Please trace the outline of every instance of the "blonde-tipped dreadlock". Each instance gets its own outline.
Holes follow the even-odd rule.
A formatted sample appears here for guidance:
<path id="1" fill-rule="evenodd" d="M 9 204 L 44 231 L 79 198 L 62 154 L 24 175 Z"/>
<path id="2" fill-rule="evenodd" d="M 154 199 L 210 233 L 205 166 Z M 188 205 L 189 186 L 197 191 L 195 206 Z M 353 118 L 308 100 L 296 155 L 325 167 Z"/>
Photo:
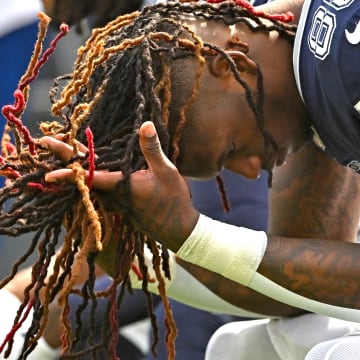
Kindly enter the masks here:
<path id="1" fill-rule="evenodd" d="M 8 131 L 3 138 L 0 170 L 8 179 L 8 186 L 0 190 L 0 203 L 3 209 L 0 215 L 0 233 L 12 236 L 30 232 L 35 232 L 30 248 L 15 264 L 10 275 L 1 282 L 1 288 L 13 279 L 19 267 L 37 247 L 40 254 L 33 267 L 32 281 L 24 291 L 25 299 L 14 322 L 14 330 L 29 307 L 33 309 L 32 323 L 25 338 L 21 360 L 31 352 L 46 326 L 50 303 L 56 298 L 63 307 L 62 318 L 65 329 L 62 358 L 78 358 L 86 352 L 95 354 L 101 348 L 108 348 L 109 357 L 116 359 L 115 349 L 117 326 L 116 311 L 126 290 L 132 291 L 129 275 L 135 255 L 138 259 L 156 340 L 156 322 L 152 310 L 152 301 L 147 287 L 148 275 L 143 253 L 144 245 L 153 252 L 153 264 L 160 294 L 165 307 L 169 332 L 167 339 L 169 360 L 175 357 L 174 341 L 176 329 L 166 295 L 162 271 L 169 277 L 168 253 L 165 248 L 159 250 L 156 243 L 133 227 L 130 221 L 131 217 L 129 179 L 130 173 L 147 167 L 138 144 L 138 129 L 145 120 L 153 120 L 165 152 L 175 163 L 180 157 L 178 145 L 186 119 L 187 110 L 197 96 L 200 76 L 207 56 L 220 54 L 226 58 L 235 77 L 246 90 L 249 105 L 254 113 L 268 146 L 277 146 L 263 127 L 262 105 L 263 101 L 262 79 L 259 75 L 257 97 L 242 79 L 232 59 L 221 49 L 210 43 L 205 43 L 181 23 L 181 16 L 192 15 L 206 19 L 213 19 L 227 24 L 244 23 L 254 31 L 278 31 L 281 36 L 293 41 L 295 28 L 274 20 L 270 26 L 265 26 L 251 10 L 227 2 L 216 7 L 208 4 L 184 4 L 175 2 L 146 8 L 142 11 L 120 16 L 102 28 L 95 29 L 87 42 L 79 50 L 72 74 L 58 78 L 50 92 L 53 114 L 60 120 L 40 126 L 45 135 L 66 134 L 63 139 L 73 146 L 74 156 L 65 162 L 49 152 L 30 136 L 19 118 L 26 103 L 29 80 L 33 75 L 39 62 L 37 50 L 17 93 L 15 105 L 4 109 L 16 147 L 10 145 Z M 75 351 L 81 324 L 73 331 L 68 320 L 69 306 L 68 297 L 73 293 L 82 297 L 84 305 L 98 297 L 109 297 L 108 324 L 104 325 L 103 342 L 80 352 Z M 172 73 L 176 59 L 190 58 L 198 62 L 198 69 L 193 76 L 193 87 L 179 109 L 176 122 L 169 117 L 173 91 L 181 93 L 181 86 L 172 82 Z M 94 291 L 95 272 L 94 263 L 116 237 L 113 283 L 108 289 L 100 293 Z M 94 170 L 123 171 L 124 177 L 117 189 L 123 195 L 121 205 L 106 194 L 91 188 L 92 174 Z M 72 168 L 76 178 L 74 184 L 49 184 L 43 181 L 47 172 L 64 167 Z M 76 287 L 77 279 L 85 264 L 90 275 L 80 290 Z M 50 270 L 50 265 L 60 238 L 62 226 L 66 229 L 65 238 Z M 78 141 L 87 144 L 89 151 L 84 155 L 78 152 Z M 62 81 L 67 81 L 58 99 L 58 88 Z M 4 343 L 9 343 L 7 353 L 11 350 L 10 335 Z M 84 177 L 86 169 L 90 176 Z"/>

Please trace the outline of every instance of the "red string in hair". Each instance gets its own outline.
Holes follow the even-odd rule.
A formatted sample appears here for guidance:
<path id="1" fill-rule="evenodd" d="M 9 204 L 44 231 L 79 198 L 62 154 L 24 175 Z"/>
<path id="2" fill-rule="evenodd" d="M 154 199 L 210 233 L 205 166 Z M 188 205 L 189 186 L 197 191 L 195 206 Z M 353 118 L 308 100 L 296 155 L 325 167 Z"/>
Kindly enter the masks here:
<path id="1" fill-rule="evenodd" d="M 131 264 L 131 269 L 136 275 L 137 276 L 139 281 L 142 281 L 143 280 L 143 276 L 140 270 L 135 264 Z"/>
<path id="2" fill-rule="evenodd" d="M 90 128 L 88 126 L 85 130 L 88 144 L 88 148 L 89 156 L 88 154 L 89 168 L 89 174 L 87 180 L 87 185 L 89 189 L 91 189 L 94 176 L 95 166 L 95 156 L 94 149 L 93 134 Z"/>
<path id="3" fill-rule="evenodd" d="M 55 185 L 51 184 L 44 186 L 43 184 L 39 183 L 32 182 L 28 182 L 26 185 L 27 187 L 35 189 L 38 189 L 45 193 L 55 192 L 59 192 L 61 189 L 60 187 Z"/>
<path id="4" fill-rule="evenodd" d="M 20 133 L 22 133 L 24 139 L 24 143 L 29 145 L 29 150 L 32 155 L 34 155 L 36 151 L 35 150 L 35 142 L 31 136 L 30 132 L 27 128 L 22 122 L 20 118 L 15 115 L 21 113 L 25 108 L 26 103 L 25 98 L 23 91 L 17 88 L 14 93 L 15 102 L 14 105 L 7 105 L 3 106 L 2 111 L 3 115 L 9 122 L 14 124 Z"/>
<path id="5" fill-rule="evenodd" d="M 24 92 L 25 87 L 29 85 L 38 75 L 40 69 L 48 60 L 50 56 L 55 50 L 58 41 L 69 32 L 69 26 L 63 23 L 60 27 L 60 31 L 57 35 L 52 41 L 48 49 L 44 52 L 42 56 L 35 65 L 31 75 L 23 80 L 18 86 L 14 93 L 15 103 L 12 105 L 6 105 L 2 107 L 2 112 L 5 118 L 11 123 L 15 124 L 18 130 L 22 134 L 25 144 L 29 145 L 29 151 L 33 156 L 36 152 L 36 147 L 35 142 L 26 126 L 24 126 L 21 120 L 17 115 L 22 113 L 25 109 L 26 103 L 25 99 Z"/>
<path id="6" fill-rule="evenodd" d="M 21 176 L 20 172 L 7 165 L 5 168 L 0 171 L 1 174 L 7 174 L 6 177 L 10 176 L 15 179 Z M 1 166 L 5 166 L 6 164 L 6 162 L 4 158 L 0 155 L 0 164 Z"/>
<path id="7" fill-rule="evenodd" d="M 38 76 L 40 68 L 47 62 L 51 54 L 55 51 L 58 41 L 63 37 L 69 32 L 69 25 L 62 23 L 59 28 L 59 32 L 54 38 L 51 42 L 49 48 L 45 51 L 41 57 L 35 65 L 31 76 L 27 78 L 26 78 L 20 83 L 18 87 L 21 91 L 28 85 Z"/>
<path id="8" fill-rule="evenodd" d="M 109 319 L 111 330 L 111 335 L 108 346 L 109 354 L 110 355 L 112 360 L 120 360 L 120 359 L 117 355 L 116 350 L 116 346 L 118 339 L 118 331 L 119 325 L 118 327 L 117 312 L 116 290 L 115 288 L 111 293 L 109 301 L 110 304 Z"/>
<path id="9" fill-rule="evenodd" d="M 22 325 L 27 318 L 30 312 L 30 311 L 34 304 L 34 300 L 30 300 L 24 313 L 22 318 L 13 326 L 11 330 L 7 335 L 0 347 L 0 352 L 1 354 L 5 346 L 8 342 L 14 338 L 15 334 L 17 331 Z"/>
<path id="10" fill-rule="evenodd" d="M 246 0 L 233 0 L 234 3 L 244 8 L 249 11 L 252 15 L 272 20 L 277 20 L 285 23 L 289 23 L 293 21 L 294 21 L 294 14 L 290 11 L 283 14 L 274 14 L 266 13 L 263 11 L 258 9 L 252 5 Z M 221 3 L 227 0 L 207 0 L 208 3 Z"/>

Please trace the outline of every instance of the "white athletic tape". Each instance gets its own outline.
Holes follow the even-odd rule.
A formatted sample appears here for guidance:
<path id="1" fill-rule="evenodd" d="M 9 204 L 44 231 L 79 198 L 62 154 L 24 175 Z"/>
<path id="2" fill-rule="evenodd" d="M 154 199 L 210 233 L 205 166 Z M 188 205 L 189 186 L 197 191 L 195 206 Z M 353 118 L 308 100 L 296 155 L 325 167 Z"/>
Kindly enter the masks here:
<path id="1" fill-rule="evenodd" d="M 267 236 L 265 232 L 248 229 L 243 227 L 239 227 L 220 222 L 201 214 L 197 223 L 192 233 L 179 249 L 176 255 L 180 258 L 186 261 L 197 265 L 235 281 L 243 285 L 248 285 L 256 271 L 263 257 L 267 243 Z"/>
<path id="2" fill-rule="evenodd" d="M 197 224 L 192 233 L 179 250 L 177 255 L 184 260 L 202 267 L 219 274 L 231 280 L 233 280 L 273 299 L 292 306 L 323 315 L 353 322 L 360 322 L 360 310 L 331 305 L 307 298 L 286 289 L 278 284 L 258 273 L 256 271 L 262 259 L 266 246 L 266 235 L 262 232 L 253 231 L 248 229 L 240 228 L 213 220 L 201 215 Z"/>

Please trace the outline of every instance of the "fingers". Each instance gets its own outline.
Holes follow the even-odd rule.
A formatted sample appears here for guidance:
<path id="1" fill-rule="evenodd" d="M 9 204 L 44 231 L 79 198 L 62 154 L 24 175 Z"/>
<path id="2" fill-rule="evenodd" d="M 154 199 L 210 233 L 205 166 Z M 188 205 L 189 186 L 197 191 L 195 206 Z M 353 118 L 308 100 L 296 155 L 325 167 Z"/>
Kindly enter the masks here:
<path id="1" fill-rule="evenodd" d="M 70 169 L 58 169 L 60 170 L 55 170 L 50 172 L 45 175 L 45 181 L 54 183 L 56 182 L 65 181 L 74 182 L 75 180 L 75 173 Z"/>
<path id="2" fill-rule="evenodd" d="M 141 127 L 139 132 L 140 138 L 140 146 L 144 156 L 148 164 L 150 171 L 138 171 L 132 174 L 132 187 L 135 188 L 137 183 L 141 183 L 143 187 L 149 180 L 148 176 L 151 172 L 152 177 L 159 177 L 168 179 L 167 177 L 172 174 L 169 169 L 176 170 L 175 166 L 169 160 L 162 151 L 160 142 L 158 138 L 154 124 L 151 122 L 145 122 Z M 105 191 L 111 191 L 115 190 L 119 180 L 123 179 L 122 172 L 95 171 L 92 183 L 94 188 Z M 61 141 L 62 137 L 60 135 L 57 139 L 45 136 L 40 141 L 40 143 L 62 159 L 70 159 L 73 155 L 73 147 Z M 70 169 L 59 169 L 46 174 L 45 179 L 48 182 L 68 181 L 75 182 L 75 173 Z M 79 149 L 83 150 L 87 150 L 85 146 L 79 144 Z"/>
<path id="3" fill-rule="evenodd" d="M 95 171 L 94 176 L 92 182 L 93 187 L 100 190 L 107 191 L 111 191 L 115 190 L 117 184 L 123 177 L 122 173 L 120 172 Z M 69 169 L 58 169 L 60 170 L 55 170 L 45 175 L 45 181 L 50 182 L 62 182 L 60 181 L 75 182 L 75 174 L 73 170 Z M 88 172 L 86 172 L 86 176 L 88 176 Z"/>
<path id="4" fill-rule="evenodd" d="M 78 149 L 80 152 L 85 154 L 88 150 L 88 148 L 83 144 L 76 140 L 75 139 L 75 143 L 77 144 Z M 65 140 L 68 139 L 68 135 L 66 134 L 60 133 L 55 135 L 55 138 L 58 140 L 68 143 L 69 142 Z"/>
<path id="5" fill-rule="evenodd" d="M 60 158 L 66 161 L 67 160 L 74 156 L 74 151 L 73 147 L 60 140 L 54 138 L 49 136 L 43 136 L 39 141 L 40 145 L 48 149 L 54 154 L 58 156 Z M 83 151 L 82 151 L 79 146 L 79 155 L 84 155 Z M 83 145 L 82 149 L 87 149 Z"/>
<path id="6" fill-rule="evenodd" d="M 44 136 L 39 141 L 42 146 L 50 150 L 54 154 L 65 161 L 74 156 L 74 150 L 72 146 L 64 142 L 64 134 L 58 134 L 56 137 Z M 110 191 L 114 190 L 119 180 L 123 178 L 122 172 L 117 172 L 95 171 L 94 176 L 92 181 L 92 185 L 99 190 Z M 70 169 L 58 169 L 60 170 L 55 170 L 45 175 L 45 181 L 50 182 L 59 182 L 64 181 L 71 182 L 75 182 L 75 173 Z M 88 150 L 85 145 L 78 142 L 78 153 L 80 156 L 85 154 Z M 86 172 L 86 176 L 88 176 L 88 172 Z"/>
<path id="7" fill-rule="evenodd" d="M 167 173 L 168 167 L 175 169 L 175 166 L 171 162 L 165 155 L 162 150 L 160 142 L 158 138 L 156 130 L 154 124 L 149 121 L 148 122 L 144 122 L 140 128 L 139 135 L 139 140 L 141 149 L 149 168 L 151 172 L 160 176 L 161 176 L 161 173 Z"/>
<path id="8" fill-rule="evenodd" d="M 114 191 L 119 181 L 123 179 L 122 171 L 121 173 L 120 171 L 116 172 L 96 171 L 94 173 L 93 183 L 93 187 L 100 190 L 107 191 Z"/>

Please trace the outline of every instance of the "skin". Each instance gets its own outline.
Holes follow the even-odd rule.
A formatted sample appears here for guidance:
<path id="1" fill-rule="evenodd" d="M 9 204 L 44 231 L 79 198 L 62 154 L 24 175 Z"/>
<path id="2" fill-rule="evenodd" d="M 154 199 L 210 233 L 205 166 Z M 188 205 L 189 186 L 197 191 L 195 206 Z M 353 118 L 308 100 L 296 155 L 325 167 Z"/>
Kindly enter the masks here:
<path id="1" fill-rule="evenodd" d="M 178 168 L 183 175 L 199 178 L 213 177 L 224 167 L 250 178 L 258 177 L 262 168 L 269 169 L 283 162 L 287 153 L 299 151 L 310 138 L 308 116 L 299 96 L 292 71 L 292 50 L 287 41 L 278 38 L 275 33 L 254 33 L 241 23 L 232 31 L 224 25 L 211 21 L 194 21 L 190 19 L 184 22 L 193 28 L 201 38 L 215 44 L 231 53 L 244 81 L 249 85 L 252 91 L 256 94 L 259 71 L 257 63 L 261 64 L 260 68 L 264 78 L 264 88 L 266 95 L 263 112 L 270 115 L 265 118 L 265 127 L 271 133 L 279 147 L 279 151 L 266 151 L 262 135 L 247 101 L 243 87 L 236 81 L 226 61 L 218 57 L 209 59 L 203 75 L 198 97 L 196 102 L 188 112 L 186 125 L 180 146 L 182 156 Z M 230 44 L 231 36 L 237 36 L 246 43 L 249 48 L 248 52 L 239 47 Z M 289 113 L 293 119 L 289 127 Z M 218 119 L 222 119 L 220 128 Z M 216 142 L 212 137 L 216 133 Z M 285 95 L 283 89 L 287 89 Z"/>
<path id="2" fill-rule="evenodd" d="M 359 307 L 359 290 L 357 273 L 360 269 L 359 254 L 359 246 L 351 243 L 355 241 L 359 216 L 359 180 L 357 175 L 338 165 L 312 145 L 302 152 L 289 157 L 287 164 L 275 170 L 273 186 L 270 191 L 269 238 L 267 250 L 258 272 L 299 294 L 328 303 L 351 307 Z M 249 289 L 232 283 L 218 275 L 207 273 L 193 265 L 181 262 L 182 266 L 188 269 L 205 284 L 230 302 L 250 310 L 272 315 L 285 316 L 293 316 L 299 314 L 301 310 L 291 308 L 271 300 Z"/>
<path id="3" fill-rule="evenodd" d="M 253 62 L 260 64 L 264 79 L 266 98 L 264 109 L 266 115 L 265 126 L 279 146 L 279 152 L 267 152 L 261 135 L 244 96 L 244 90 L 234 81 L 223 61 L 209 60 L 202 78 L 205 86 L 200 89 L 200 94 L 190 113 L 184 132 L 194 137 L 181 144 L 182 158 L 177 168 L 163 155 L 153 124 L 149 122 L 143 124 L 140 130 L 140 146 L 150 169 L 134 173 L 131 178 L 132 206 L 138 226 L 146 233 L 160 241 L 176 252 L 192 231 L 199 217 L 198 211 L 193 207 L 186 183 L 182 175 L 204 178 L 216 175 L 220 169 L 224 167 L 250 178 L 258 177 L 261 168 L 275 169 L 270 198 L 270 217 L 267 249 L 258 271 L 262 274 L 292 291 L 319 301 L 347 307 L 360 308 L 360 291 L 357 276 L 360 270 L 360 248 L 355 242 L 359 218 L 360 188 L 360 177 L 335 162 L 310 143 L 309 134 L 309 118 L 297 92 L 291 63 L 292 49 L 284 40 L 275 38 L 268 39 L 266 34 L 254 34 L 239 26 L 237 30 L 250 47 L 247 54 L 235 48 L 237 66 L 242 72 L 242 76 L 254 91 L 258 73 L 254 69 Z M 295 316 L 303 311 L 274 301 L 229 280 L 191 264 L 177 260 L 190 272 L 221 297 L 243 308 L 263 314 L 279 316 Z M 96 172 L 93 185 L 102 190 L 113 192 L 121 174 Z M 72 149 L 60 141 L 45 137 L 41 142 L 54 152 L 64 157 L 70 156 Z M 71 170 L 62 169 L 46 175 L 46 181 L 73 180 Z M 102 253 L 100 263 L 110 275 L 113 271 L 111 246 Z M 229 29 L 219 29 L 217 42 L 226 49 L 229 38 Z M 293 1 L 294 11 L 298 11 L 302 1 Z M 201 37 L 211 36 L 204 29 Z"/>

